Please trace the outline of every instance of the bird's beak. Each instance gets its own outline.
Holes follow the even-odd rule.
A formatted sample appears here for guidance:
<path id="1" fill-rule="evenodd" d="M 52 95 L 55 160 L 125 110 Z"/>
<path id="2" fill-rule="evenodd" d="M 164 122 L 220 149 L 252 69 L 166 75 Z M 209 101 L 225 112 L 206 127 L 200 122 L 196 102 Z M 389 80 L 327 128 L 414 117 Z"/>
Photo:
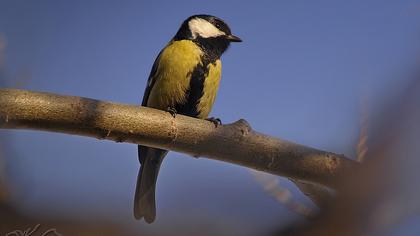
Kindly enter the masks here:
<path id="1" fill-rule="evenodd" d="M 231 42 L 242 42 L 242 40 L 238 37 L 234 35 L 226 35 L 225 38 Z"/>

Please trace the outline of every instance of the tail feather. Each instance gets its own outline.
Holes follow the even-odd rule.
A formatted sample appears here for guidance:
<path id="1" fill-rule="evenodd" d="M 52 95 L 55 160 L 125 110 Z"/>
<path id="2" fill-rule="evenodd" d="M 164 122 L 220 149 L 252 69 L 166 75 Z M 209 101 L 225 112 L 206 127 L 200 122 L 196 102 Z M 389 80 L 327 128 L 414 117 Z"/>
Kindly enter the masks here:
<path id="1" fill-rule="evenodd" d="M 143 216 L 147 223 L 151 223 L 155 220 L 156 214 L 155 193 L 156 183 L 161 163 L 168 151 L 160 149 L 152 148 L 138 145 L 139 158 L 141 166 L 138 175 L 136 188 L 134 202 L 134 215 L 136 219 L 141 219 Z"/>

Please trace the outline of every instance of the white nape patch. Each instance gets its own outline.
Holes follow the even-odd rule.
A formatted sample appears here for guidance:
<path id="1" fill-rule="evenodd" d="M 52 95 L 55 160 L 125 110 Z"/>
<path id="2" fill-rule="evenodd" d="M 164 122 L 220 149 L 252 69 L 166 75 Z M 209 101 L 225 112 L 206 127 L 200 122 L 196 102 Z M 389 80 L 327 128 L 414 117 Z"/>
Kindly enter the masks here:
<path id="1" fill-rule="evenodd" d="M 195 18 L 191 20 L 190 20 L 188 24 L 194 39 L 198 36 L 199 36 L 203 38 L 215 37 L 223 35 L 225 35 L 225 33 L 206 20 L 204 19 L 199 18 Z"/>

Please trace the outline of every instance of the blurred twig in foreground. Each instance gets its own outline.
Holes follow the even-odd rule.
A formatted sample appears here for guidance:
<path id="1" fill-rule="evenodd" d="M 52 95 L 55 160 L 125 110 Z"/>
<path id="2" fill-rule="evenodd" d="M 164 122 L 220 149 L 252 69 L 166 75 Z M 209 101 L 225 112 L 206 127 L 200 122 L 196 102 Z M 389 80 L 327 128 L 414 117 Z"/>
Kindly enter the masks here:
<path id="1" fill-rule="evenodd" d="M 415 214 L 420 212 L 420 186 L 416 183 L 420 176 L 418 169 L 420 165 L 420 146 L 418 142 L 420 138 L 420 77 L 417 77 L 400 97 L 396 99 L 392 105 L 387 107 L 385 112 L 376 116 L 375 127 L 370 135 L 369 150 L 366 154 L 366 159 L 360 167 L 340 180 L 337 197 L 329 209 L 307 224 L 300 225 L 281 231 L 280 235 L 312 235 L 316 236 L 331 235 L 349 236 L 358 235 L 383 235 L 395 229 L 401 222 Z"/>
<path id="2" fill-rule="evenodd" d="M 365 158 L 368 151 L 368 145 L 367 147 L 368 139 L 368 107 L 367 100 L 365 97 L 362 102 L 362 107 L 360 125 L 360 132 L 359 137 L 356 148 L 356 160 L 360 162 L 364 161 Z"/>

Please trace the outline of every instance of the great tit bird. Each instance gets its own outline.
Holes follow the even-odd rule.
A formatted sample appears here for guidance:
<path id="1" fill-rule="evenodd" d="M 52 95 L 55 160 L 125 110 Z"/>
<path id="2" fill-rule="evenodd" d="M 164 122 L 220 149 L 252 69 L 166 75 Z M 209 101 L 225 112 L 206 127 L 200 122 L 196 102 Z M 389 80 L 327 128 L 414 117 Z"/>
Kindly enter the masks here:
<path id="1" fill-rule="evenodd" d="M 221 76 L 221 64 L 220 57 L 227 49 L 231 42 L 241 42 L 240 38 L 232 34 L 230 28 L 223 20 L 211 15 L 193 15 L 184 21 L 174 37 L 159 54 L 154 63 L 147 83 L 142 102 L 142 106 L 169 111 L 172 115 L 179 114 L 203 119 L 207 119 L 215 100 Z M 134 202 L 134 215 L 136 219 L 144 218 L 147 223 L 152 223 L 156 217 L 155 194 L 156 181 L 161 163 L 168 151 L 139 145 L 138 150 L 138 155 L 141 166 L 138 176 Z M 214 118 L 212 122 L 218 122 Z"/>

